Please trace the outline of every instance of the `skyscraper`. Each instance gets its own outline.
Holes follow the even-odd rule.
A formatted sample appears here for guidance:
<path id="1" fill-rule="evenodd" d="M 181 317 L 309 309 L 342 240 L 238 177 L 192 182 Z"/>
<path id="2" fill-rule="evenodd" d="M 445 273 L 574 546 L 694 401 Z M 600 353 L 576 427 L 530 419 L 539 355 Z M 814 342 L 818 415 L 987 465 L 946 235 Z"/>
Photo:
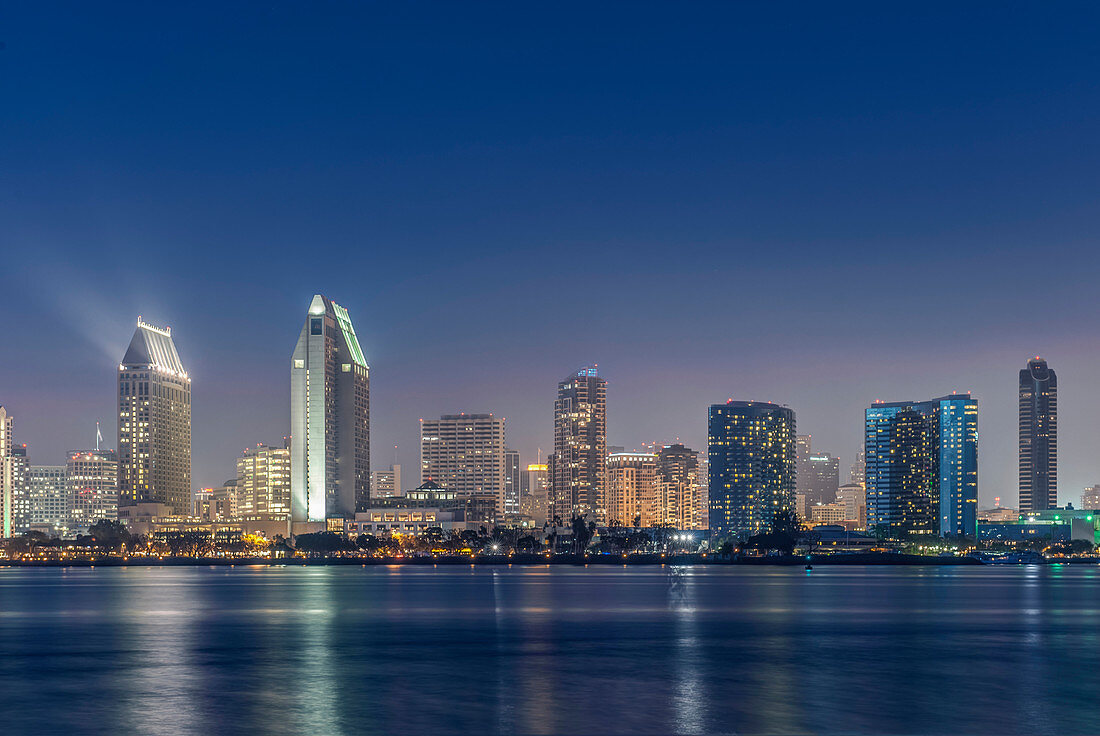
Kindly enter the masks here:
<path id="1" fill-rule="evenodd" d="M 503 515 L 505 506 L 505 420 L 490 414 L 464 414 L 443 415 L 439 420 L 421 420 L 421 481 L 432 480 L 456 494 L 459 499 L 487 498 L 492 500 L 497 516 Z"/>
<path id="2" fill-rule="evenodd" d="M 237 461 L 237 513 L 241 516 L 259 514 L 284 516 L 290 513 L 291 499 L 290 474 L 290 449 L 259 444 L 245 450 Z"/>
<path id="3" fill-rule="evenodd" d="M 118 457 L 114 450 L 86 450 L 68 452 L 66 469 L 69 503 L 69 523 L 76 529 L 86 530 L 96 522 L 103 519 L 114 520 L 118 515 Z"/>
<path id="4" fill-rule="evenodd" d="M 1057 379 L 1055 371 L 1049 368 L 1045 360 L 1036 355 L 1019 374 L 1019 509 L 1021 513 L 1057 508 Z"/>
<path id="5" fill-rule="evenodd" d="M 680 529 L 703 529 L 700 513 L 702 490 L 699 481 L 699 460 L 698 453 L 680 443 L 662 446 L 657 453 L 658 511 L 658 523 Z"/>
<path id="6" fill-rule="evenodd" d="M 11 537 L 18 526 L 17 518 L 22 500 L 24 481 L 23 463 L 18 460 L 15 453 L 16 447 L 14 441 L 14 419 L 3 406 L 0 406 L 0 537 L 6 538 Z"/>
<path id="7" fill-rule="evenodd" d="M 514 514 L 519 513 L 521 486 L 521 477 L 520 452 L 510 449 L 505 449 L 504 456 L 505 475 L 504 480 L 504 502 L 503 507 L 504 513 Z"/>
<path id="8" fill-rule="evenodd" d="M 607 478 L 606 511 L 609 525 L 653 527 L 661 522 L 658 511 L 657 456 L 651 453 L 621 452 L 609 454 L 607 461 Z"/>
<path id="9" fill-rule="evenodd" d="M 551 485 L 552 516 L 560 516 L 566 523 L 572 514 L 591 514 L 590 520 L 605 521 L 604 496 L 606 488 L 607 428 L 606 401 L 606 380 L 599 376 L 596 366 L 581 369 L 558 384 L 558 393 L 554 408 L 554 451 L 551 463 L 553 470 Z"/>
<path id="10" fill-rule="evenodd" d="M 520 513 L 530 516 L 535 526 L 541 526 L 547 522 L 548 518 L 549 500 L 548 495 L 550 482 L 548 464 L 527 464 L 520 503 Z"/>
<path id="11" fill-rule="evenodd" d="M 118 469 L 119 504 L 124 505 L 151 502 L 168 504 L 177 515 L 188 515 L 191 505 L 191 381 L 183 366 L 168 328 L 159 328 L 138 320 L 134 335 L 118 368 Z"/>
<path id="12" fill-rule="evenodd" d="M 769 403 L 731 400 L 725 404 L 712 405 L 709 410 L 708 437 L 710 528 L 715 536 L 745 538 L 768 529 L 777 511 L 792 511 L 796 470 L 796 439 L 795 412 L 789 408 Z"/>
<path id="13" fill-rule="evenodd" d="M 797 466 L 796 492 L 805 494 L 807 506 L 832 503 L 836 500 L 836 491 L 839 486 L 839 459 L 827 453 L 813 452 L 810 443 L 811 435 L 799 435 L 797 446 L 798 451 Z"/>
<path id="14" fill-rule="evenodd" d="M 865 431 L 867 524 L 889 536 L 920 534 L 972 537 L 976 535 L 977 490 L 977 401 L 968 394 L 955 394 L 928 401 L 877 403 L 866 409 Z"/>
<path id="15" fill-rule="evenodd" d="M 403 490 L 402 469 L 401 464 L 392 464 L 388 470 L 378 470 L 372 471 L 371 492 L 371 500 L 390 498 L 401 495 Z"/>
<path id="16" fill-rule="evenodd" d="M 346 309 L 319 294 L 313 297 L 292 358 L 291 373 L 291 512 L 293 522 L 319 522 L 331 517 L 351 518 L 357 510 L 366 510 L 369 504 L 370 460 L 369 419 L 369 369 Z"/>

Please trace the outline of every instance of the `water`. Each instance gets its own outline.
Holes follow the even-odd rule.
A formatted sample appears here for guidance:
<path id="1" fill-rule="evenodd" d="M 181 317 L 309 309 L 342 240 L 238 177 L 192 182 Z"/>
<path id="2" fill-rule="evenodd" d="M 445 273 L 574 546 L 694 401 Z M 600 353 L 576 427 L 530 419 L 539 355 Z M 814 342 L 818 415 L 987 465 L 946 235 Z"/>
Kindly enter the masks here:
<path id="1" fill-rule="evenodd" d="M 599 567 L 413 567 L 0 569 L 0 719 L 6 733 L 77 733 L 250 734 L 497 733 L 1080 733 L 1100 731 L 1093 706 L 1100 687 L 1097 634 L 1100 629 L 1100 567 L 819 567 L 809 574 L 796 567 Z"/>

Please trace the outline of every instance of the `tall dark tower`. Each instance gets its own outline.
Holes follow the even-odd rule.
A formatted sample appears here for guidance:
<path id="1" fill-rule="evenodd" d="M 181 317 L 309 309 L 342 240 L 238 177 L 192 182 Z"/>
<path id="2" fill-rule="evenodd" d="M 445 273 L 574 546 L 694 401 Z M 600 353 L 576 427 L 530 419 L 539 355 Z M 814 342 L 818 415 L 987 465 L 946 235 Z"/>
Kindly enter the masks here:
<path id="1" fill-rule="evenodd" d="M 1046 361 L 1036 355 L 1019 374 L 1019 507 L 1021 512 L 1038 511 L 1057 507 L 1057 381 L 1055 371 L 1048 368 Z"/>

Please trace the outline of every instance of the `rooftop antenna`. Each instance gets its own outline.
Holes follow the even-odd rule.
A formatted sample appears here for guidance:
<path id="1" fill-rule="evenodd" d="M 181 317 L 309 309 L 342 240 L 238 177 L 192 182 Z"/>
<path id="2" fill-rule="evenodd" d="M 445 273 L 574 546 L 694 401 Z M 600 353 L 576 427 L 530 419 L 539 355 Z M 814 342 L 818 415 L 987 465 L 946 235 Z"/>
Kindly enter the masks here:
<path id="1" fill-rule="evenodd" d="M 100 449 L 100 444 L 102 440 L 102 436 L 100 430 L 100 424 L 98 420 L 96 423 L 96 451 L 98 452 Z"/>

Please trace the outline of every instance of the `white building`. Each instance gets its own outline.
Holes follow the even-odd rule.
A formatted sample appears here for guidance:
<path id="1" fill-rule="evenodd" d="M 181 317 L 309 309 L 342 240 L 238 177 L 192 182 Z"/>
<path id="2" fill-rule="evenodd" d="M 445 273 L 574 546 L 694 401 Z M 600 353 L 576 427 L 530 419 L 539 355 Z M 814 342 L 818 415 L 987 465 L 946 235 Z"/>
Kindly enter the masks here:
<path id="1" fill-rule="evenodd" d="M 505 509 L 505 432 L 504 419 L 490 414 L 456 414 L 443 416 L 437 420 L 421 420 L 421 481 L 433 480 L 461 498 L 488 497 L 495 499 L 497 517 L 503 516 Z"/>
<path id="2" fill-rule="evenodd" d="M 118 488 L 118 465 L 117 454 L 111 450 L 72 451 L 68 454 L 66 467 L 69 511 L 69 524 L 75 529 L 86 530 L 100 519 L 115 520 L 118 516 L 119 493 Z"/>
<path id="3" fill-rule="evenodd" d="M 30 528 L 34 528 L 48 533 L 60 531 L 68 525 L 69 515 L 68 492 L 66 478 L 66 466 L 29 466 L 25 477 L 27 502 L 26 525 Z"/>

